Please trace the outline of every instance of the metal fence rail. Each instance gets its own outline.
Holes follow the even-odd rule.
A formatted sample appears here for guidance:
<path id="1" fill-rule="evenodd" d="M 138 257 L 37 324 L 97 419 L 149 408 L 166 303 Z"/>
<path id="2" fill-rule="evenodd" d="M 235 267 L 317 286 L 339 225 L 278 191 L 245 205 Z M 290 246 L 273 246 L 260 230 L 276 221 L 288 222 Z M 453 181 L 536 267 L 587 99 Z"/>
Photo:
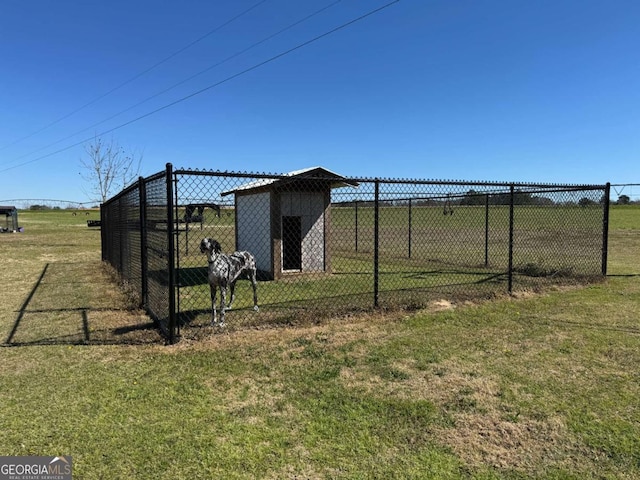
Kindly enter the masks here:
<path id="1" fill-rule="evenodd" d="M 199 249 L 204 236 L 218 240 L 226 254 L 240 249 L 252 252 L 257 262 L 260 313 L 254 313 L 250 281 L 238 280 L 232 309 L 226 314 L 230 325 L 257 326 L 288 323 L 374 307 L 396 308 L 420 307 L 440 298 L 457 299 L 476 298 L 525 289 L 538 289 L 548 285 L 590 281 L 606 275 L 609 186 L 426 181 L 385 179 L 345 178 L 319 168 L 283 175 L 181 170 L 167 169 L 130 187 L 102 205 L 103 259 L 112 264 L 140 293 L 140 301 L 172 342 L 179 338 L 181 327 L 203 326 L 210 321 L 211 301 L 207 279 L 207 257 Z"/>

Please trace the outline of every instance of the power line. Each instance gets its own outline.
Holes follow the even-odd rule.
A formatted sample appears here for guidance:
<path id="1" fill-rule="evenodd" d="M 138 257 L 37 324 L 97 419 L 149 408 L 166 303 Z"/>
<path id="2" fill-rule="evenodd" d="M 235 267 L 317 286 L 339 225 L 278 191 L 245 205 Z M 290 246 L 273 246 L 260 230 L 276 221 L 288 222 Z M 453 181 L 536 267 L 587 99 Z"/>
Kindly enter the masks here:
<path id="1" fill-rule="evenodd" d="M 125 86 L 129 84 L 193 46 L 251 11 L 269 0 L 262 0 L 210 31 L 151 66 L 108 91 L 76 109 L 39 129 L 0 148 L 1 151 L 33 136 L 68 118 Z"/>
<path id="2" fill-rule="evenodd" d="M 183 80 L 164 89 L 125 109 L 87 127 L 49 144 L 23 155 L 17 157 L 12 161 L 4 164 L 7 165 L 51 147 L 71 138 L 94 128 L 127 112 L 189 81 L 243 54 L 277 36 L 308 20 L 343 1 L 337 0 L 274 33 L 234 54 L 229 56 L 223 60 L 200 71 Z"/>
<path id="3" fill-rule="evenodd" d="M 306 41 L 239 72 L 172 102 L 98 134 L 58 150 L 29 161 L 21 163 L 17 165 L 0 170 L 1 173 L 33 163 L 73 148 L 89 141 L 93 138 L 106 135 L 178 104 L 226 83 L 294 52 L 326 37 L 334 33 L 344 29 L 399 2 L 401 0 L 394 0 L 382 6 L 368 12 L 335 28 Z"/>

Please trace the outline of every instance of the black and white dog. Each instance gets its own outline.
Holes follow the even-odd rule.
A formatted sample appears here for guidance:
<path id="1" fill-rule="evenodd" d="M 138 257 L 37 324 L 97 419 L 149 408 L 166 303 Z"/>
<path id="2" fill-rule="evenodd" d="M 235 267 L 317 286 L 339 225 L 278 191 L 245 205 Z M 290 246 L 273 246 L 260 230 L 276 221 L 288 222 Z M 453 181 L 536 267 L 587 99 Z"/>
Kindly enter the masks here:
<path id="1" fill-rule="evenodd" d="M 225 309 L 232 306 L 235 296 L 235 284 L 238 279 L 244 277 L 251 281 L 253 289 L 254 310 L 259 311 L 257 296 L 256 265 L 254 256 L 250 253 L 245 251 L 239 251 L 229 255 L 222 253 L 222 248 L 218 241 L 205 237 L 201 242 L 200 249 L 202 253 L 207 253 L 209 265 L 208 270 L 208 280 L 210 287 L 212 306 L 212 325 L 224 326 Z M 216 299 L 216 291 L 219 286 L 221 294 L 220 305 L 220 323 L 217 322 L 215 303 Z M 231 298 L 228 306 L 225 307 L 227 286 L 230 288 Z"/>

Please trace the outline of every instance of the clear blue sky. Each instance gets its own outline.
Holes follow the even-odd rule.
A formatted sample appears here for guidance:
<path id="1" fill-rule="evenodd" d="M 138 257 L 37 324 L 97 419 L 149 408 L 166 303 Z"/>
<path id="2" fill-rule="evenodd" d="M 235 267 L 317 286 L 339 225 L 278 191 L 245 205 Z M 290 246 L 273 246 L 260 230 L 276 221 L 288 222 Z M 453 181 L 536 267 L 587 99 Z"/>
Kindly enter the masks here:
<path id="1" fill-rule="evenodd" d="M 81 179 L 82 142 L 212 85 L 221 84 L 105 135 L 131 152 L 143 152 L 141 174 L 148 176 L 172 162 L 175 167 L 278 173 L 319 165 L 349 176 L 586 183 L 640 183 L 640 3 L 636 0 L 556 0 L 550 1 L 402 0 L 360 21 L 243 74 L 236 75 L 381 6 L 389 0 L 244 0 L 159 2 L 155 0 L 72 1 L 68 0 L 1 0 L 0 15 L 0 199 L 46 198 L 88 201 L 89 186 Z M 325 7 L 329 8 L 267 41 L 261 41 Z M 141 104 L 136 104 L 182 82 L 177 86 Z M 255 8 L 222 26 L 258 3 Z M 640 186 L 631 193 L 640 197 Z"/>

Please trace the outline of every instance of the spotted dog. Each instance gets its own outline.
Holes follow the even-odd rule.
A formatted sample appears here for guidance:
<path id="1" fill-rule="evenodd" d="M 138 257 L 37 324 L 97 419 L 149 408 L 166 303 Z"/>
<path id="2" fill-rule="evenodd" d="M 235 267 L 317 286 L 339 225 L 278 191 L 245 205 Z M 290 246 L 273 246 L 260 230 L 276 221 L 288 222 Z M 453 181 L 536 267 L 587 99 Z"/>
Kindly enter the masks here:
<path id="1" fill-rule="evenodd" d="M 259 311 L 257 296 L 256 267 L 255 258 L 251 253 L 244 251 L 239 251 L 229 255 L 222 253 L 222 248 L 218 241 L 205 237 L 201 242 L 200 249 L 202 253 L 207 253 L 209 265 L 208 270 L 208 280 L 210 287 L 212 306 L 212 325 L 223 327 L 224 323 L 225 310 L 231 308 L 235 297 L 235 282 L 242 277 L 247 278 L 251 281 L 253 289 L 254 310 Z M 221 297 L 220 302 L 220 321 L 218 324 L 215 305 L 217 287 L 220 288 Z M 225 307 L 227 286 L 230 288 L 231 298 L 229 305 Z"/>

